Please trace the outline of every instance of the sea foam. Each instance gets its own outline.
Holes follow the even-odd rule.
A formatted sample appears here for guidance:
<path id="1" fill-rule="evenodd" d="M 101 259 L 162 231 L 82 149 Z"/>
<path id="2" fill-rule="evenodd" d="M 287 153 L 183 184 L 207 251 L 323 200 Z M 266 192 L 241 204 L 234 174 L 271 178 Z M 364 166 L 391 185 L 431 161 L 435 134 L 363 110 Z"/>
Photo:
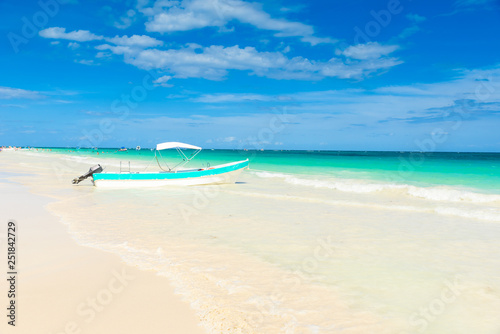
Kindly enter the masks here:
<path id="1" fill-rule="evenodd" d="M 456 202 L 487 203 L 500 202 L 500 195 L 479 193 L 468 189 L 466 190 L 444 186 L 420 187 L 407 184 L 385 183 L 379 183 L 370 181 L 351 179 L 333 179 L 323 180 L 304 178 L 289 174 L 268 172 L 255 172 L 254 174 L 262 178 L 276 178 L 283 179 L 284 182 L 295 185 L 332 189 L 345 192 L 360 193 L 369 193 L 395 190 L 402 191 L 408 196 L 435 201 Z"/>

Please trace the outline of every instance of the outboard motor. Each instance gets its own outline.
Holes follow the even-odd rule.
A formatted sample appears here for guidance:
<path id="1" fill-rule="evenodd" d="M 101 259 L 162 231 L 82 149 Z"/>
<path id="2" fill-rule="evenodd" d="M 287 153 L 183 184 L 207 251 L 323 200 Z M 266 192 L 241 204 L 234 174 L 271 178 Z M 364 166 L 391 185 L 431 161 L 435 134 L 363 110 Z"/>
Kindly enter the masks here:
<path id="1" fill-rule="evenodd" d="M 91 176 L 95 173 L 99 173 L 103 171 L 103 169 L 99 164 L 90 168 L 88 172 L 82 175 L 77 178 L 73 179 L 72 183 L 75 184 L 77 184 Z"/>

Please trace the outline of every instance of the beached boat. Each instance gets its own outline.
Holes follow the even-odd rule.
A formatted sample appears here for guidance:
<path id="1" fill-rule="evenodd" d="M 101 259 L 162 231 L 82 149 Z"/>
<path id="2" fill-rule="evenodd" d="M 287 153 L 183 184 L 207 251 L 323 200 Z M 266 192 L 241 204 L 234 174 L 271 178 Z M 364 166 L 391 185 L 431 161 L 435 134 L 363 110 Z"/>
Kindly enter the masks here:
<path id="1" fill-rule="evenodd" d="M 177 142 L 165 142 L 157 145 L 154 158 L 157 162 L 161 170 L 157 172 L 135 172 L 129 171 L 111 172 L 103 172 L 100 165 L 94 166 L 85 174 L 73 180 L 74 185 L 91 176 L 95 186 L 104 187 L 145 187 L 171 185 L 194 185 L 217 184 L 234 183 L 242 170 L 248 168 L 249 163 L 248 159 L 240 161 L 202 168 L 192 168 L 184 169 L 183 167 L 197 155 L 202 149 L 201 147 Z M 161 155 L 161 150 L 176 149 L 183 160 L 173 167 L 169 167 L 165 162 L 166 169 L 162 166 L 160 161 Z M 187 155 L 184 150 L 191 150 L 191 154 Z"/>

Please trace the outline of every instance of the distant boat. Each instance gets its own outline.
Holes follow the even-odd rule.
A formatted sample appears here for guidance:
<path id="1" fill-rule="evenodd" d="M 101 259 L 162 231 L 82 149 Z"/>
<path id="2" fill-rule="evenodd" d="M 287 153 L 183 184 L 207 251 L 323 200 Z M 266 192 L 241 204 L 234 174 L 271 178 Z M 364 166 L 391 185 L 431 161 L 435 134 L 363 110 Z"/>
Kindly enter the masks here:
<path id="1" fill-rule="evenodd" d="M 137 145 L 136 150 L 141 150 L 141 148 L 142 147 L 138 146 Z"/>
<path id="2" fill-rule="evenodd" d="M 201 147 L 183 143 L 175 142 L 166 142 L 157 144 L 154 158 L 162 171 L 156 172 L 131 172 L 130 170 L 117 172 L 102 172 L 102 167 L 99 165 L 94 166 L 85 174 L 73 180 L 74 185 L 91 176 L 95 186 L 104 187 L 146 187 L 170 185 L 194 185 L 217 184 L 234 183 L 243 170 L 248 168 L 249 163 L 248 159 L 204 168 L 198 168 L 182 169 L 182 167 L 192 160 L 202 149 Z M 161 150 L 176 149 L 182 159 L 177 165 L 171 168 L 165 163 L 166 169 L 163 168 L 160 162 L 161 154 Z M 193 150 L 190 155 L 186 155 L 185 150 Z"/>
<path id="3" fill-rule="evenodd" d="M 117 151 L 127 151 L 127 149 L 128 148 L 122 147 Z"/>

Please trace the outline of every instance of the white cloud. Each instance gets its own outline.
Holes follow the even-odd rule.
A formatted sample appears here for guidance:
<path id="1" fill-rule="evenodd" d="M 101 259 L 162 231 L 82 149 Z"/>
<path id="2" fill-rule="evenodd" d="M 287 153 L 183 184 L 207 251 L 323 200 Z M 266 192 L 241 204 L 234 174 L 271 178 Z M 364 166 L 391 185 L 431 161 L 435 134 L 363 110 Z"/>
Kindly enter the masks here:
<path id="1" fill-rule="evenodd" d="M 136 20 L 136 13 L 134 10 L 130 9 L 122 16 L 117 20 L 114 22 L 114 26 L 119 29 L 125 29 L 131 26 Z"/>
<path id="2" fill-rule="evenodd" d="M 26 90 L 17 88 L 4 87 L 0 87 L 0 99 L 37 99 L 43 97 L 38 93 L 40 92 Z"/>
<path id="3" fill-rule="evenodd" d="M 117 45 L 126 46 L 135 46 L 145 48 L 150 47 L 154 47 L 163 45 L 163 42 L 154 38 L 144 35 L 134 35 L 129 37 L 127 36 L 116 36 L 112 38 L 105 38 L 105 40 L 109 42 Z"/>
<path id="4" fill-rule="evenodd" d="M 108 52 L 98 52 L 95 57 L 98 59 L 106 59 L 112 57 L 112 53 Z"/>
<path id="5" fill-rule="evenodd" d="M 68 47 L 75 49 L 80 45 L 75 42 L 87 42 L 92 41 L 105 40 L 110 43 L 121 46 L 130 46 L 142 48 L 162 46 L 163 42 L 154 38 L 144 35 L 120 36 L 116 35 L 115 37 L 110 38 L 93 34 L 89 31 L 85 30 L 79 30 L 68 32 L 66 32 L 66 28 L 58 27 L 52 27 L 40 31 L 39 34 L 42 37 L 52 39 L 63 39 L 77 41 L 68 43 Z"/>
<path id="6" fill-rule="evenodd" d="M 138 50 L 127 47 L 119 46 L 102 45 L 97 48 L 100 50 L 108 49 L 117 54 L 123 55 L 126 62 L 143 69 L 163 69 L 174 73 L 175 78 L 190 78 L 194 77 L 203 78 L 211 80 L 221 80 L 227 74 L 227 70 L 231 69 L 244 70 L 252 70 L 255 72 L 261 72 L 270 67 L 279 66 L 280 63 L 286 62 L 286 58 L 282 55 L 278 53 L 259 53 L 255 48 L 251 47 L 241 48 L 237 46 L 229 47 L 217 46 L 213 46 L 202 48 L 202 52 L 194 52 L 200 48 L 191 46 L 179 49 L 160 50 L 156 49 Z"/>
<path id="7" fill-rule="evenodd" d="M 104 40 L 110 43 L 96 46 L 97 50 L 102 51 L 96 54 L 96 58 L 106 57 L 110 53 L 123 56 L 125 62 L 140 68 L 149 70 L 156 69 L 166 72 L 173 78 L 202 78 L 210 80 L 223 80 L 230 70 L 247 71 L 251 74 L 269 78 L 289 80 L 320 80 L 326 77 L 335 77 L 343 79 L 360 79 L 382 70 L 386 70 L 403 62 L 388 55 L 399 47 L 394 45 L 381 45 L 375 42 L 351 46 L 343 51 L 338 51 L 337 55 L 342 57 L 334 57 L 326 61 L 311 60 L 300 56 L 289 58 L 285 53 L 289 52 L 289 48 L 285 48 L 282 52 L 269 52 L 259 51 L 254 47 L 225 46 L 215 45 L 204 47 L 198 44 L 189 43 L 179 49 L 162 49 L 157 47 L 163 46 L 163 42 L 154 38 L 144 35 L 105 37 L 96 35 L 84 30 L 80 30 L 66 33 L 65 28 L 47 28 L 39 33 L 42 37 L 72 39 L 78 41 L 87 41 Z M 67 46 L 75 48 L 80 44 L 73 42 Z M 94 63 L 86 60 L 77 62 L 89 65 Z M 169 86 L 165 81 L 161 85 Z"/>
<path id="8" fill-rule="evenodd" d="M 207 27 L 215 27 L 227 29 L 226 25 L 228 25 L 231 21 L 236 20 L 242 23 L 249 24 L 259 29 L 273 31 L 277 37 L 300 37 L 302 41 L 310 43 L 313 45 L 320 43 L 334 43 L 335 41 L 329 38 L 321 38 L 314 36 L 314 27 L 302 23 L 273 18 L 267 13 L 263 11 L 260 4 L 247 2 L 239 0 L 194 0 L 172 1 L 159 0 L 151 7 L 147 7 L 143 0 L 138 3 L 138 9 L 150 18 L 146 25 L 146 31 L 165 32 L 185 31 Z"/>
<path id="9" fill-rule="evenodd" d="M 376 42 L 369 42 L 369 43 L 350 46 L 343 51 L 342 54 L 347 57 L 355 59 L 363 60 L 370 59 L 376 59 L 382 56 L 386 56 L 393 52 L 399 48 L 397 45 L 382 45 Z"/>
<path id="10" fill-rule="evenodd" d="M 72 41 L 84 42 L 103 39 L 104 37 L 93 34 L 89 31 L 85 30 L 78 30 L 66 33 L 66 29 L 59 27 L 52 27 L 39 31 L 39 35 L 45 38 L 74 40 Z"/>
<path id="11" fill-rule="evenodd" d="M 137 67 L 148 70 L 157 69 L 171 73 L 175 78 L 204 78 L 210 80 L 223 80 L 229 70 L 235 70 L 248 71 L 253 74 L 260 76 L 279 79 L 318 80 L 327 77 L 349 78 L 360 79 L 375 72 L 393 67 L 402 62 L 396 59 L 383 56 L 396 47 L 382 47 L 371 50 L 370 58 L 367 51 L 363 57 L 368 59 L 359 59 L 349 58 L 344 61 L 339 58 L 333 58 L 326 62 L 310 60 L 302 57 L 287 58 L 282 52 L 260 52 L 253 47 L 241 48 L 237 45 L 228 47 L 214 45 L 207 47 L 200 47 L 196 45 L 188 45 L 184 48 L 163 50 L 157 49 L 148 49 L 144 50 L 136 49 L 126 46 L 113 46 L 106 44 L 95 47 L 99 50 L 108 50 L 118 55 L 123 55 L 124 61 Z M 377 59 L 373 56 L 376 52 L 381 58 Z M 360 57 L 362 52 L 358 51 L 356 55 Z"/>
<path id="12" fill-rule="evenodd" d="M 248 102 L 238 105 L 243 115 L 249 115 L 256 110 L 272 110 L 278 113 L 285 106 L 287 115 L 293 115 L 293 121 L 283 123 L 297 138 L 302 128 L 307 127 L 304 136 L 313 136 L 324 127 L 325 133 L 338 132 L 341 140 L 346 133 L 354 134 L 351 139 L 359 141 L 362 148 L 374 139 L 369 136 L 380 136 L 397 137 L 404 142 L 407 147 L 415 149 L 413 138 L 426 138 L 437 125 L 454 135 L 464 135 L 467 127 L 462 127 L 460 131 L 450 130 L 450 124 L 455 124 L 456 109 L 465 114 L 461 120 L 470 122 L 467 128 L 479 135 L 485 135 L 482 131 L 478 131 L 480 120 L 486 126 L 494 127 L 500 118 L 500 65 L 495 68 L 466 71 L 457 71 L 457 76 L 452 80 L 427 84 L 414 84 L 403 86 L 389 86 L 371 90 L 351 89 L 323 91 L 294 92 L 287 95 L 256 95 L 253 101 L 259 101 L 258 107 Z M 245 102 L 245 96 L 252 96 L 252 93 L 222 93 L 211 95 L 203 95 L 192 100 L 199 103 L 210 103 L 206 108 L 212 108 L 212 104 L 216 104 L 217 109 L 223 111 L 235 110 L 233 102 Z M 245 132 L 241 130 L 229 133 L 220 129 L 219 138 Z M 212 123 L 226 122 L 221 118 L 203 120 Z M 256 122 L 246 120 L 248 127 Z M 288 146 L 293 138 L 289 137 L 286 142 Z M 494 130 L 489 136 L 493 138 Z M 290 102 L 284 104 L 283 100 Z"/>
<path id="13" fill-rule="evenodd" d="M 411 26 L 404 29 L 397 37 L 401 39 L 403 39 L 407 38 L 412 35 L 413 35 L 421 30 L 421 28 L 417 25 L 415 24 Z"/>
<path id="14" fill-rule="evenodd" d="M 406 15 L 406 18 L 413 22 L 418 23 L 426 21 L 426 18 L 417 14 L 411 13 L 410 13 Z"/>
<path id="15" fill-rule="evenodd" d="M 497 0 L 456 0 L 454 4 L 455 9 L 451 12 L 439 15 L 442 16 L 451 16 L 465 11 L 482 10 L 480 9 L 492 10 L 496 10 L 500 9 L 500 7 Z"/>
<path id="16" fill-rule="evenodd" d="M 76 63 L 81 63 L 79 64 L 87 65 L 92 66 L 90 65 L 95 65 L 97 64 L 93 61 L 95 60 L 87 60 L 83 59 L 81 60 L 75 60 Z"/>
<path id="17" fill-rule="evenodd" d="M 142 115 L 117 123 L 116 133 L 120 138 L 113 138 L 118 142 L 127 140 L 127 135 L 130 131 L 147 133 L 153 142 L 160 142 L 167 132 L 176 136 L 179 140 L 196 144 L 209 143 L 211 147 L 258 148 L 291 148 L 310 149 L 320 143 L 330 143 L 322 149 L 379 149 L 382 144 L 388 149 L 399 150 L 417 150 L 422 149 L 415 143 L 429 138 L 438 127 L 450 133 L 450 140 L 438 146 L 438 150 L 464 150 L 463 143 L 489 143 L 483 146 L 493 150 L 498 148 L 498 111 L 490 117 L 486 111 L 481 114 L 481 119 L 474 120 L 473 110 L 470 117 L 463 121 L 468 123 L 457 130 L 449 127 L 455 122 L 446 122 L 446 111 L 433 109 L 451 106 L 459 98 L 474 98 L 487 103 L 500 101 L 500 67 L 467 71 L 457 71 L 456 79 L 429 84 L 415 84 L 370 90 L 350 89 L 333 91 L 295 92 L 288 95 L 290 102 L 283 110 L 278 100 L 284 97 L 276 95 L 257 96 L 262 100 L 269 100 L 257 106 L 246 102 L 237 107 L 240 114 L 234 114 L 234 104 L 224 105 L 224 99 L 216 106 L 220 113 L 196 116 L 187 112 L 179 117 L 156 116 L 149 118 Z M 280 130 L 273 134 L 273 138 L 266 138 L 269 144 L 259 138 L 262 128 L 270 126 Z M 243 98 L 245 94 L 218 94 L 230 100 L 232 95 Z M 430 113 L 438 123 L 425 123 Z M 234 141 L 224 142 L 225 138 L 235 137 Z M 197 112 L 203 109 L 204 105 L 198 105 Z M 423 122 L 416 122 L 414 118 L 420 118 Z M 191 136 L 194 131 L 197 138 Z M 97 127 L 99 119 L 95 120 Z"/>
<path id="18" fill-rule="evenodd" d="M 360 123 L 374 126 L 385 120 L 419 122 L 428 120 L 431 115 L 434 121 L 445 122 L 450 110 L 457 105 L 457 101 L 470 101 L 470 108 L 464 112 L 469 112 L 471 119 L 480 108 L 484 118 L 489 114 L 493 117 L 499 117 L 500 93 L 500 65 L 495 68 L 461 71 L 457 71 L 457 77 L 452 80 L 427 84 L 415 84 L 403 86 L 388 86 L 371 90 L 352 89 L 323 91 L 301 92 L 295 92 L 288 95 L 257 95 L 254 99 L 263 105 L 271 107 L 282 106 L 282 101 L 286 100 L 287 109 L 291 114 L 302 113 L 324 114 L 337 119 L 339 123 L 347 126 L 353 123 Z M 226 107 L 231 110 L 234 106 L 230 103 L 244 101 L 245 95 L 252 96 L 250 93 L 230 94 L 221 93 L 212 95 L 203 95 L 192 100 L 201 103 L 218 103 L 220 108 Z M 251 107 L 250 103 L 246 105 L 247 109 Z"/>
<path id="19" fill-rule="evenodd" d="M 112 5 L 106 5 L 102 6 L 98 12 L 99 16 L 104 17 L 107 24 L 119 29 L 126 29 L 136 22 L 138 18 L 137 11 L 133 9 L 128 9 L 123 13 L 118 10 L 117 7 Z M 131 0 L 127 3 L 130 4 Z"/>
<path id="20" fill-rule="evenodd" d="M 456 6 L 459 7 L 478 6 L 491 4 L 496 2 L 496 0 L 457 0 L 455 3 Z"/>
<path id="21" fill-rule="evenodd" d="M 419 24 L 427 20 L 427 18 L 414 13 L 410 13 L 406 15 L 406 17 L 412 24 L 408 27 L 403 30 L 397 37 L 397 38 L 401 39 L 405 39 L 421 31 Z"/>
<path id="22" fill-rule="evenodd" d="M 205 94 L 199 97 L 194 99 L 195 102 L 210 103 L 219 103 L 236 102 L 259 101 L 269 101 L 277 99 L 277 98 L 270 96 L 259 94 L 252 94 L 246 93 L 244 94 Z"/>
<path id="23" fill-rule="evenodd" d="M 158 85 L 159 86 L 166 87 L 170 87 L 174 86 L 172 84 L 168 84 L 168 81 L 173 77 L 169 76 L 165 75 L 165 76 L 160 77 L 152 82 Z"/>
<path id="24" fill-rule="evenodd" d="M 489 69 L 463 70 L 457 70 L 457 78 L 449 81 L 427 84 L 414 84 L 410 86 L 390 86 L 377 89 L 376 92 L 401 96 L 411 96 L 413 99 L 416 95 L 420 99 L 427 97 L 431 98 L 451 96 L 454 99 L 479 99 L 491 101 L 496 101 L 500 102 L 500 85 L 497 83 L 500 82 L 500 65 Z"/>
<path id="25" fill-rule="evenodd" d="M 80 47 L 80 44 L 75 42 L 69 42 L 68 44 L 68 48 L 72 49 L 73 50 L 74 50 Z"/>
<path id="26" fill-rule="evenodd" d="M 395 58 L 391 58 L 369 59 L 356 62 L 350 62 L 347 64 L 333 57 L 325 66 L 322 66 L 320 73 L 326 77 L 337 77 L 343 79 L 362 79 L 380 70 L 386 70 L 403 63 L 403 62 Z"/>

